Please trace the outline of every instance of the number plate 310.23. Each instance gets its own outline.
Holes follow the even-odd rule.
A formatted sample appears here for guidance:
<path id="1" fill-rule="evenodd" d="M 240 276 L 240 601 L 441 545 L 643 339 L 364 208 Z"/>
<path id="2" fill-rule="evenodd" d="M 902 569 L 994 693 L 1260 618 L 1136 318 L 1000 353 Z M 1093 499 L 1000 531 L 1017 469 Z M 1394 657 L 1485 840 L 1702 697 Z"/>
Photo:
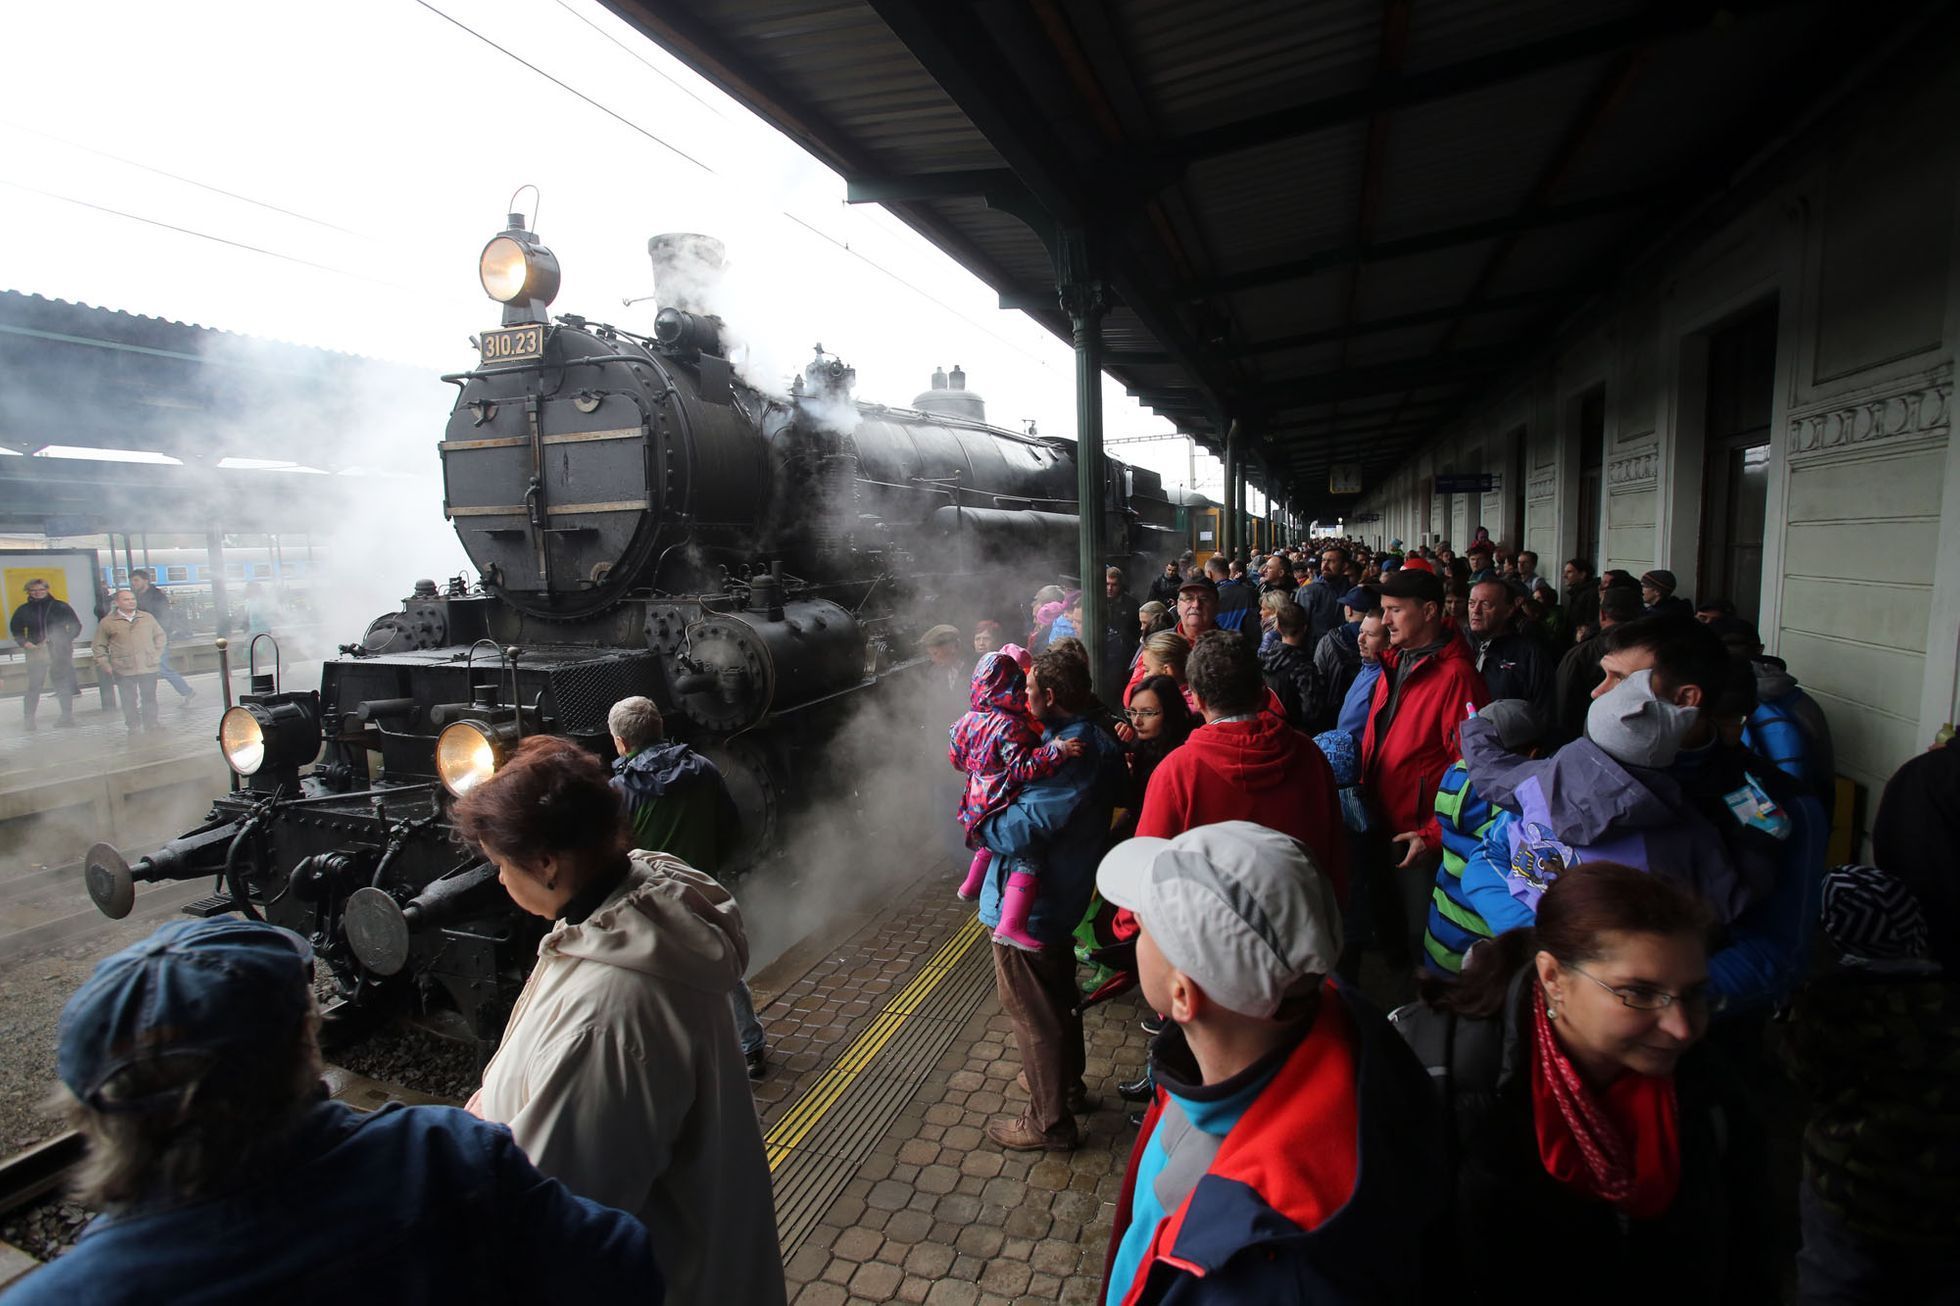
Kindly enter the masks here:
<path id="1" fill-rule="evenodd" d="M 546 328 L 542 323 L 515 327 L 489 330 L 480 335 L 481 359 L 484 364 L 537 361 L 543 357 Z"/>

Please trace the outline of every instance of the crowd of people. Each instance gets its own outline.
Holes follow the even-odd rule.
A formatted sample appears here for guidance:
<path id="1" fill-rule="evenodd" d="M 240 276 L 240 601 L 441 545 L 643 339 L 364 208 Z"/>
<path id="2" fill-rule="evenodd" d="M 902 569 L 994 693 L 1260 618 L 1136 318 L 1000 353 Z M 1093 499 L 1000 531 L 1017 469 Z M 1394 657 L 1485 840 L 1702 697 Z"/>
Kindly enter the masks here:
<path id="1" fill-rule="evenodd" d="M 1026 627 L 933 625 L 922 638 L 929 732 L 960 786 L 946 813 L 969 850 L 953 887 L 992 932 L 995 990 L 1013 1032 L 1025 1105 L 988 1123 L 982 1146 L 1045 1154 L 1078 1148 L 1092 1099 L 1081 1018 L 1087 1002 L 1134 987 L 1153 1035 L 1146 1064 L 1116 1090 L 1140 1109 L 1105 1264 L 1106 1303 L 1532 1301 L 1577 1294 L 1616 1303 L 1778 1301 L 1796 1239 L 1777 1212 L 1801 1211 L 1796 1286 L 1803 1303 L 1951 1302 L 1960 1281 L 1960 1020 L 1952 984 L 1960 751 L 1938 747 L 1906 764 L 1886 789 L 1872 827 L 1872 864 L 1825 867 L 1832 752 L 1822 713 L 1729 605 L 1683 599 L 1665 570 L 1634 577 L 1569 560 L 1561 588 L 1482 536 L 1467 549 L 1370 550 L 1348 540 L 1242 559 L 1172 559 L 1139 604 L 1110 571 L 1102 639 L 1084 642 L 1081 592 L 1051 585 L 1032 596 Z M 498 1051 L 465 1110 L 391 1107 L 361 1118 L 321 1096 L 309 942 L 268 925 L 225 919 L 174 924 L 104 962 L 63 1012 L 59 1069 L 67 1112 L 90 1143 L 83 1193 L 107 1210 L 70 1253 L 21 1283 L 18 1300 L 267 1300 L 297 1282 L 402 1300 L 784 1301 L 767 1162 L 747 1079 L 768 1074 L 765 1036 L 744 981 L 748 937 L 719 871 L 743 835 L 713 764 L 666 734 L 657 705 L 637 697 L 612 708 L 613 765 L 566 740 L 535 736 L 454 808 L 458 835 L 495 866 L 513 902 L 551 924 Z M 1800 1194 L 1777 1193 L 1759 1083 L 1780 1066 L 1810 1093 Z M 1385 1015 L 1363 988 L 1415 997 Z"/>
<path id="2" fill-rule="evenodd" d="M 187 707 L 196 691 L 170 664 L 170 641 L 184 633 L 166 594 L 153 583 L 150 571 L 138 567 L 130 573 L 131 586 L 113 590 L 102 584 L 93 604 L 95 624 L 89 647 L 102 708 L 109 711 L 118 703 L 131 736 L 160 729 L 157 686 L 160 678 L 172 686 Z M 47 694 L 59 705 L 55 728 L 75 728 L 74 705 L 80 694 L 75 664 L 75 646 L 85 629 L 73 606 L 55 595 L 45 577 L 32 577 L 24 583 L 24 601 L 14 608 L 7 631 L 25 658 L 26 681 L 22 701 L 24 730 L 37 731 L 40 700 Z"/>
<path id="3" fill-rule="evenodd" d="M 1028 1105 L 986 1130 L 1003 1149 L 1062 1151 L 1078 1145 L 1085 1110 L 1080 989 L 1140 984 L 1154 1038 L 1147 1068 L 1117 1091 L 1142 1108 L 1107 1268 L 1106 1301 L 1409 1300 L 1434 1289 L 1468 1301 L 1531 1300 L 1580 1289 L 1609 1300 L 1777 1301 L 1797 1237 L 1778 1213 L 1801 1206 L 1800 1301 L 1950 1301 L 1960 1280 L 1960 1128 L 1949 1113 L 1960 1040 L 1946 953 L 1953 876 L 1928 864 L 1960 823 L 1960 759 L 1941 749 L 1907 765 L 1884 798 L 1881 818 L 1919 827 L 1926 844 L 1908 853 L 1896 834 L 1872 866 L 1825 867 L 1835 763 L 1825 715 L 1730 603 L 1688 600 L 1665 569 L 1635 575 L 1569 559 L 1559 585 L 1482 533 L 1468 548 L 1371 549 L 1344 539 L 1242 560 L 1172 558 L 1137 604 L 1112 570 L 1099 676 L 1091 676 L 1077 593 L 1055 585 L 1035 595 L 1025 633 L 987 623 L 974 667 L 956 625 L 927 636 L 945 684 L 970 673 L 971 706 L 949 755 L 970 786 L 958 820 L 974 857 L 962 888 L 994 933 L 996 986 L 1014 1029 Z M 1761 1081 L 1782 1065 L 1813 1094 L 1801 1195 L 1774 1192 Z M 1359 992 L 1367 954 L 1414 1000 L 1384 1019 Z M 982 718 L 1013 721 L 1013 758 L 958 746 Z"/>

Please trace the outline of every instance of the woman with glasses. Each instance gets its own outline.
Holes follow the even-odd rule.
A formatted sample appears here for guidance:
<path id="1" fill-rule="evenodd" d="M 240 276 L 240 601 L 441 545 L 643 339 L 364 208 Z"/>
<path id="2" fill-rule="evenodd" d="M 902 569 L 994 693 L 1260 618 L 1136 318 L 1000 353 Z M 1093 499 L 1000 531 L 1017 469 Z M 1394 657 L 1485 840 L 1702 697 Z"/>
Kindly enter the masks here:
<path id="1" fill-rule="evenodd" d="M 1590 1302 L 1756 1302 L 1777 1300 L 1778 1274 L 1768 1228 L 1774 1210 L 1760 1125 L 1723 1061 L 1700 1043 L 1708 1027 L 1708 913 L 1696 897 L 1665 878 L 1612 863 L 1584 863 L 1565 869 L 1543 894 L 1535 924 L 1473 947 L 1456 982 L 1427 981 L 1422 998 L 1390 1018 L 1427 1068 L 1445 1104 L 1446 1136 L 1437 1154 L 1448 1172 L 1454 1301 L 1548 1301 L 1581 1294 Z"/>

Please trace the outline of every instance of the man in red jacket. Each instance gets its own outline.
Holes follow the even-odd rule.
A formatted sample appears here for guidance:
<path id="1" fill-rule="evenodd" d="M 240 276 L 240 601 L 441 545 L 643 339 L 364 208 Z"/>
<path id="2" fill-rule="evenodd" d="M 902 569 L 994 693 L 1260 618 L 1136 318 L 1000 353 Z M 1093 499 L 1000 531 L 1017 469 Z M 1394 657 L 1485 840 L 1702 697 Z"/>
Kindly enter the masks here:
<path id="1" fill-rule="evenodd" d="M 1345 900 L 1348 881 L 1347 844 L 1332 770 L 1317 745 L 1279 716 L 1264 710 L 1268 694 L 1252 644 L 1243 634 L 1215 631 L 1200 636 L 1188 660 L 1187 679 L 1206 724 L 1165 757 L 1152 774 L 1139 819 L 1138 836 L 1168 839 L 1200 825 L 1237 820 L 1254 822 L 1301 840 L 1332 884 L 1338 899 Z"/>
<path id="2" fill-rule="evenodd" d="M 1385 950 L 1393 964 L 1413 964 L 1419 956 L 1434 874 L 1443 847 L 1432 805 L 1444 772 L 1459 758 L 1458 725 L 1491 699 L 1468 644 L 1443 616 L 1443 587 L 1434 573 L 1405 567 L 1382 579 L 1383 621 L 1390 637 L 1362 741 L 1362 782 L 1379 830 L 1390 837 L 1368 869 L 1392 882 L 1393 893 L 1374 897 L 1378 904 L 1399 903 L 1403 955 L 1397 956 L 1394 932 L 1385 932 Z"/>

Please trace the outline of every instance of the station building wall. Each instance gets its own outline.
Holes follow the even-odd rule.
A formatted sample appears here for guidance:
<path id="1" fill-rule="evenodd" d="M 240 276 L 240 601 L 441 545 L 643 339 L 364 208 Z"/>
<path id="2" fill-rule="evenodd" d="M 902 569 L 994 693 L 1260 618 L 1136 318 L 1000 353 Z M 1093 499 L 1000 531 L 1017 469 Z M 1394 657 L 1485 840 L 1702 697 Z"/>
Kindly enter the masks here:
<path id="1" fill-rule="evenodd" d="M 1501 540 L 1536 550 L 1549 577 L 1573 554 L 1593 554 L 1597 568 L 1670 569 L 1690 596 L 1718 562 L 1714 543 L 1739 527 L 1712 478 L 1731 475 L 1710 457 L 1711 371 L 1727 329 L 1754 314 L 1774 352 L 1760 361 L 1768 448 L 1750 453 L 1763 490 L 1758 628 L 1830 718 L 1840 771 L 1876 793 L 1894 769 L 1955 717 L 1960 671 L 1960 451 L 1949 436 L 1960 313 L 1960 72 L 1905 62 L 1867 78 L 1698 215 L 1682 214 L 1683 234 L 1620 277 L 1621 291 L 1574 317 L 1542 359 L 1362 497 L 1358 509 L 1382 514 L 1366 531 L 1385 539 L 1466 541 L 1480 523 Z M 1443 471 L 1498 473 L 1497 488 L 1482 498 L 1433 496 L 1430 478 Z"/>

